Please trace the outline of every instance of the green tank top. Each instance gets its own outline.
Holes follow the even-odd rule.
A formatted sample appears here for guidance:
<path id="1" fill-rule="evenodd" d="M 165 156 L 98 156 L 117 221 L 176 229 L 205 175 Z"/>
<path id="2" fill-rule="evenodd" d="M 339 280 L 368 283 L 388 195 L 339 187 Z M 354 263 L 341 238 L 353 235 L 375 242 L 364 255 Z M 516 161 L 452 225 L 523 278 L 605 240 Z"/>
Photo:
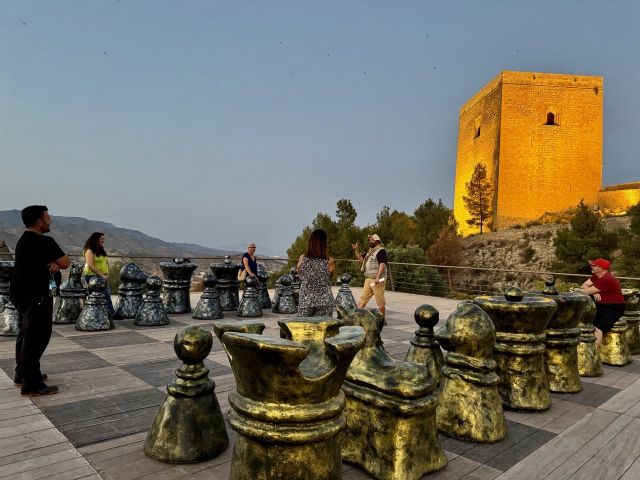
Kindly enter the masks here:
<path id="1" fill-rule="evenodd" d="M 109 272 L 108 260 L 107 256 L 94 256 L 94 267 L 103 275 L 107 275 Z M 88 264 L 87 266 L 86 262 L 82 273 L 86 276 L 96 275 L 93 271 L 89 269 Z"/>

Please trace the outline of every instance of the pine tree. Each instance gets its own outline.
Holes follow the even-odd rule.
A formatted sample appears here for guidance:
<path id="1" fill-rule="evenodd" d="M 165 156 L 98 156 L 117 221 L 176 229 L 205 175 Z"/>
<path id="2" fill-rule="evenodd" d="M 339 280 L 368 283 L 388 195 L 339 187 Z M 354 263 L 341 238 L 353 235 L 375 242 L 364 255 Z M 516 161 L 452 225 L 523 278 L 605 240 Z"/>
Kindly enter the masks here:
<path id="1" fill-rule="evenodd" d="M 479 227 L 481 233 L 483 233 L 483 227 L 489 226 L 492 213 L 491 205 L 493 194 L 493 189 L 487 177 L 486 167 L 482 163 L 478 163 L 474 168 L 470 181 L 466 183 L 467 196 L 463 196 L 463 200 L 471 219 L 467 220 L 469 226 Z"/>

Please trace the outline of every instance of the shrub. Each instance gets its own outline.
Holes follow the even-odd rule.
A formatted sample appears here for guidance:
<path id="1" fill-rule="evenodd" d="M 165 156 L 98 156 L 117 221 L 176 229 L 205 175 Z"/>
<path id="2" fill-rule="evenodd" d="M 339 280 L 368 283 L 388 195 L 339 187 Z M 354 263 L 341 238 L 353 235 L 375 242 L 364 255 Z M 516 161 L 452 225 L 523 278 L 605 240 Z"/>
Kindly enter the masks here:
<path id="1" fill-rule="evenodd" d="M 522 249 L 521 250 L 519 255 L 522 263 L 527 264 L 531 261 L 534 256 L 536 252 L 534 248 L 530 245 L 528 245 Z"/>

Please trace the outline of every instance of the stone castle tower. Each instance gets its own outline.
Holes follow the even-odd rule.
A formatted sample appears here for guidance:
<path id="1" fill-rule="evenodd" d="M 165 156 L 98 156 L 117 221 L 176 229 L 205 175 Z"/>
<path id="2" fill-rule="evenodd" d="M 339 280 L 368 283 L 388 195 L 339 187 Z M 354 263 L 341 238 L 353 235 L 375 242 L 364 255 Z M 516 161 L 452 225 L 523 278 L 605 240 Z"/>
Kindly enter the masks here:
<path id="1" fill-rule="evenodd" d="M 476 164 L 483 163 L 493 188 L 493 229 L 498 230 L 537 219 L 546 212 L 556 212 L 576 207 L 581 200 L 594 208 L 615 211 L 623 210 L 640 201 L 640 182 L 609 186 L 602 190 L 603 84 L 603 77 L 527 72 L 503 71 L 477 93 L 460 109 L 454 204 L 454 214 L 464 235 L 477 232 L 465 222 L 469 217 L 462 198 L 467 194 L 466 188 Z"/>

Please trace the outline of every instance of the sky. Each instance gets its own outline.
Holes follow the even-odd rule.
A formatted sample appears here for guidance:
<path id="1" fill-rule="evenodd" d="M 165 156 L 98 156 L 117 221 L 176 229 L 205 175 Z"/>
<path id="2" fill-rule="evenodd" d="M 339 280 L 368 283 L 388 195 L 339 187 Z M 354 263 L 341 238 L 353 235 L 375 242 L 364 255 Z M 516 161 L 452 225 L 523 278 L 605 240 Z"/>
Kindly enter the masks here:
<path id="1" fill-rule="evenodd" d="M 384 205 L 410 213 L 429 197 L 452 207 L 459 107 L 502 70 L 532 71 L 604 76 L 604 185 L 640 180 L 640 121 L 639 2 L 578 0 L 484 1 L 337 1 L 0 0 L 0 210 L 19 209 L 29 204 L 46 204 L 53 215 L 80 216 L 130 228 L 170 241 L 196 243 L 213 248 L 254 242 L 267 253 L 282 253 L 320 211 L 334 216 L 337 200 L 348 197 L 358 212 L 357 225 L 371 224 Z"/>

